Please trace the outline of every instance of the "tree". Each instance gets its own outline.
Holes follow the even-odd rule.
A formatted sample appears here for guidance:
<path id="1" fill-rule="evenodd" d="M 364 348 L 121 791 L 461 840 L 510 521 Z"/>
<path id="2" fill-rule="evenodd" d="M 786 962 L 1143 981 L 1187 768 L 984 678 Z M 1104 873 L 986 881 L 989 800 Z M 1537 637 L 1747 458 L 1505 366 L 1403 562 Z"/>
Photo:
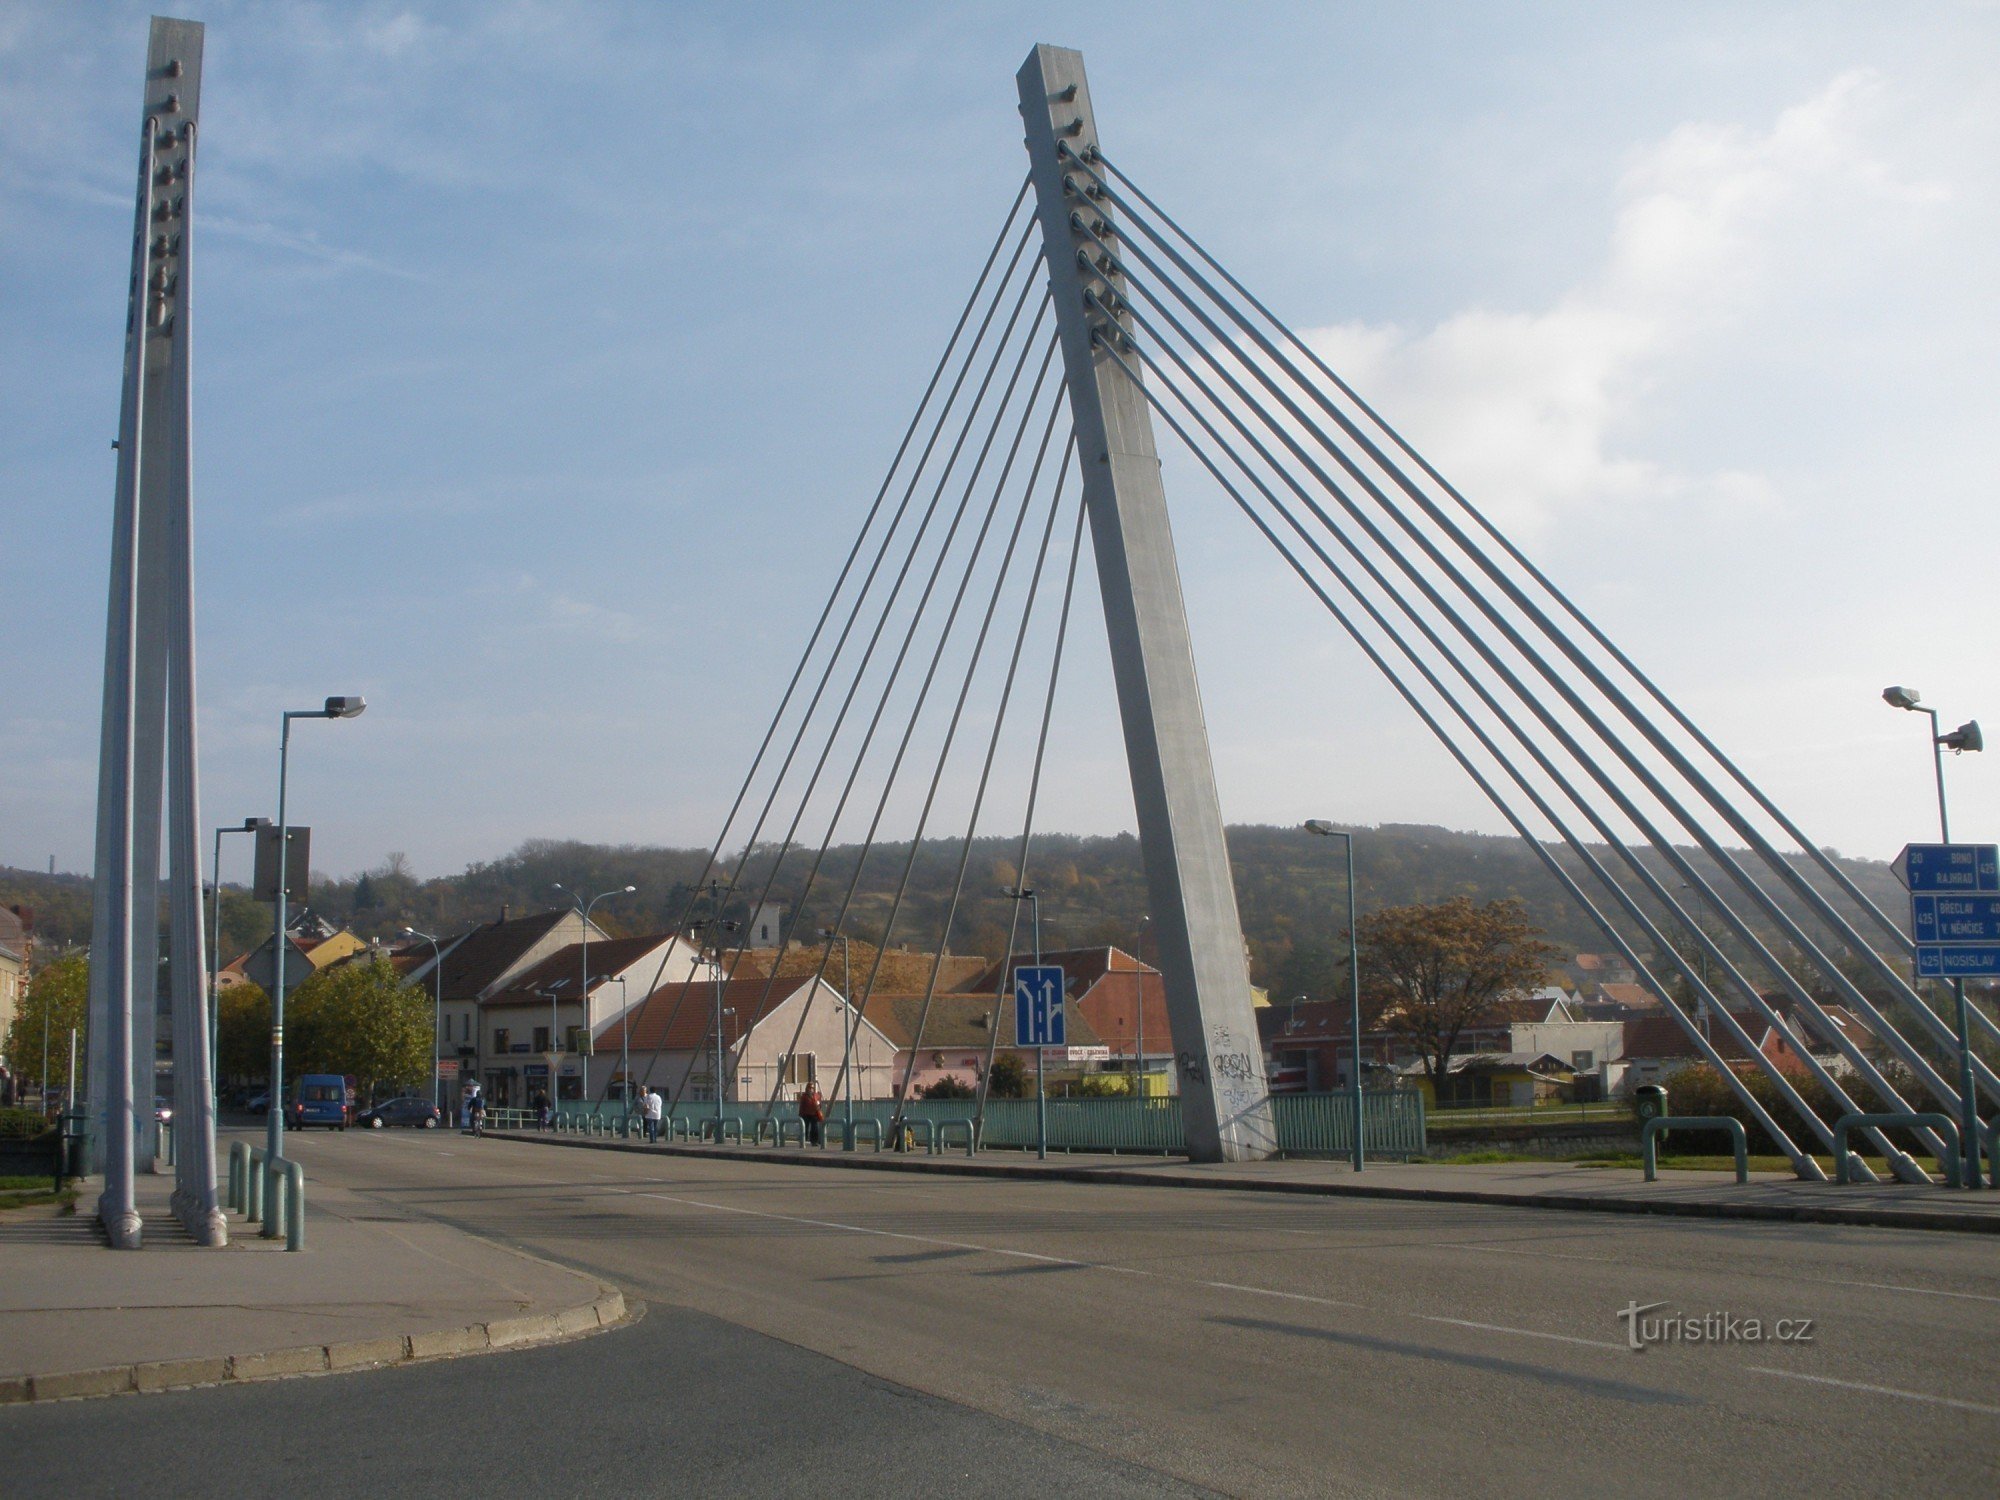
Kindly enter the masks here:
<path id="1" fill-rule="evenodd" d="M 1545 982 L 1548 964 L 1557 951 L 1526 918 L 1524 905 L 1515 898 L 1476 906 L 1462 895 L 1437 904 L 1387 907 L 1360 919 L 1363 981 L 1384 1025 L 1419 1048 L 1427 1076 L 1436 1084 L 1462 1031 L 1484 1019 L 1495 1001 L 1510 992 L 1529 989 Z"/>
<path id="2" fill-rule="evenodd" d="M 1026 1097 L 1028 1092 L 1025 1066 L 1018 1055 L 1004 1054 L 995 1058 L 990 1070 L 988 1092 L 990 1098 L 1017 1099 Z"/>
<path id="3" fill-rule="evenodd" d="M 69 1088 L 70 1029 L 79 1032 L 79 1052 L 86 1015 L 89 983 L 88 959 L 80 953 L 55 960 L 34 975 L 3 1041 L 10 1068 L 21 1083 L 33 1078 L 39 1085 L 44 1065 L 44 1034 L 47 1039 L 47 1077 L 51 1091 Z"/>
<path id="4" fill-rule="evenodd" d="M 916 1091 L 919 1097 L 928 1100 L 966 1099 L 975 1097 L 975 1090 L 956 1075 L 946 1074 Z"/>
<path id="5" fill-rule="evenodd" d="M 254 983 L 244 982 L 222 990 L 217 1002 L 218 1028 L 218 1071 L 222 1079 L 248 1080 L 267 1077 L 270 1052 L 271 1002 L 266 992 Z"/>
<path id="6" fill-rule="evenodd" d="M 362 1096 L 371 1096 L 379 1083 L 400 1087 L 420 1085 L 431 1073 L 434 1042 L 432 1000 L 403 982 L 388 961 L 335 963 L 309 977 L 286 1002 L 288 1074 L 321 1073 L 352 1075 Z"/>

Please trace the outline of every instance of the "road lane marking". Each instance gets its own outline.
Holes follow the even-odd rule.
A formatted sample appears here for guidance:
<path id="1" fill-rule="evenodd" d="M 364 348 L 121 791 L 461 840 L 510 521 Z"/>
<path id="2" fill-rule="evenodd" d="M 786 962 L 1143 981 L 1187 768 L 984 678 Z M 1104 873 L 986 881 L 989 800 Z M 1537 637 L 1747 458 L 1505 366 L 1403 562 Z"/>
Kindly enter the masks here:
<path id="1" fill-rule="evenodd" d="M 1373 1307 L 1366 1304 L 1316 1295 L 1214 1280 L 1191 1280 L 1145 1269 L 1087 1261 L 810 1217 L 741 1207 L 659 1193 L 627 1191 L 623 1194 L 740 1215 L 1017 1259 L 1051 1265 L 1152 1277 L 1210 1289 L 1364 1312 L 1380 1316 L 1413 1318 L 1419 1321 L 1508 1336 L 1523 1337 L 1621 1353 L 1626 1351 L 1622 1344 L 1511 1326 Z"/>
<path id="2" fill-rule="evenodd" d="M 2000 1415 L 2000 1406 L 1974 1402 L 1879 1385 L 1766 1367 L 1746 1367 L 1750 1373 L 1829 1386 L 1871 1394 L 1942 1406 L 1987 1415 Z"/>

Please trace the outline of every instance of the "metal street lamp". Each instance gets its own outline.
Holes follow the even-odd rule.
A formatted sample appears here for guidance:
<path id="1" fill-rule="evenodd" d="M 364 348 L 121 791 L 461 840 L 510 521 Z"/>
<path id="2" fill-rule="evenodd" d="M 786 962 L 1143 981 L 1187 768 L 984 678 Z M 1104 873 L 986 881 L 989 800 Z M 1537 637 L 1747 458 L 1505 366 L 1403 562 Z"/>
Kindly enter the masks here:
<path id="1" fill-rule="evenodd" d="M 858 1016 L 855 1011 L 851 985 L 851 971 L 848 936 L 832 928 L 820 928 L 817 933 L 822 940 L 830 942 L 836 939 L 840 942 L 843 956 L 843 997 L 847 1014 L 843 1020 L 843 1051 L 842 1070 L 846 1091 L 845 1113 L 847 1126 L 846 1149 L 852 1150 L 854 1145 L 854 1081 L 852 1066 L 854 1034 L 858 1029 Z"/>
<path id="2" fill-rule="evenodd" d="M 1305 822 L 1304 829 L 1315 835 L 1340 838 L 1344 844 L 1349 953 L 1352 1048 L 1350 1090 L 1353 1114 L 1352 1164 L 1357 1173 L 1365 1169 L 1360 988 L 1352 834 L 1325 820 L 1313 819 Z"/>
<path id="3" fill-rule="evenodd" d="M 271 826 L 269 818 L 246 818 L 239 827 L 217 828 L 215 832 L 215 855 L 210 867 L 213 902 L 211 938 L 209 946 L 209 1035 L 211 1087 L 220 1093 L 221 1079 L 219 1068 L 219 993 L 220 887 L 219 866 L 222 836 L 226 833 L 255 833 L 263 828 Z"/>
<path id="4" fill-rule="evenodd" d="M 1047 1156 L 1047 1101 L 1045 1083 L 1045 1048 L 1037 1046 L 1035 1050 L 1037 1059 L 1036 1083 L 1037 1087 L 1037 1157 L 1045 1160 Z M 1033 941 L 1036 967 L 1042 966 L 1042 951 L 1038 893 L 1030 887 L 1003 886 L 1000 893 L 1015 902 L 1028 901 L 1031 907 Z"/>
<path id="5" fill-rule="evenodd" d="M 442 956 L 438 938 L 407 925 L 401 928 L 402 934 L 429 942 L 434 950 L 434 1038 L 433 1105 L 441 1110 L 442 988 Z"/>
<path id="6" fill-rule="evenodd" d="M 1971 1056 L 1964 978 L 1953 978 L 1956 1043 L 1958 1051 L 1961 1116 L 1961 1144 L 1964 1161 L 1963 1179 L 1970 1189 L 1980 1187 L 1979 1161 L 1980 1129 Z M 1892 707 L 1926 714 L 1929 718 L 1939 814 L 1941 843 L 1950 842 L 1942 753 L 1948 747 L 1954 754 L 1983 751 L 1983 738 L 1976 720 L 1968 721 L 1949 733 L 1939 733 L 1937 712 L 1921 704 L 1918 690 L 1894 685 L 1883 690 L 1882 697 Z"/>
<path id="7" fill-rule="evenodd" d="M 706 932 L 709 936 L 715 979 L 714 1010 L 714 1078 L 718 1145 L 722 1144 L 721 1123 L 724 1119 L 727 1084 L 724 1071 L 723 1016 L 735 1014 L 734 1009 L 724 1009 L 723 938 L 739 929 L 740 923 L 714 916 L 690 924 L 696 932 Z M 720 888 L 711 886 L 712 895 Z"/>
<path id="8" fill-rule="evenodd" d="M 289 741 L 294 719 L 352 719 L 365 712 L 366 700 L 357 695 L 326 697 L 322 710 L 282 712 L 281 720 L 281 757 L 278 808 L 278 888 L 274 903 L 274 981 L 272 1015 L 272 1040 L 266 1150 L 267 1166 L 283 1161 L 283 1043 L 286 951 L 289 945 L 287 912 L 291 870 L 287 797 Z M 276 1238 L 281 1231 L 278 1214 L 278 1193 L 266 1192 L 261 1237 Z"/>
<path id="9" fill-rule="evenodd" d="M 583 920 L 581 963 L 582 968 L 580 1002 L 583 1008 L 583 1023 L 587 1031 L 590 1026 L 588 948 L 590 929 L 590 911 L 598 901 L 611 896 L 634 893 L 638 887 L 631 885 L 600 893 L 577 906 L 580 893 L 569 889 L 558 881 L 553 888 L 570 897 L 572 909 L 579 910 Z M 580 1094 L 587 1098 L 589 1094 L 587 1073 L 588 1063 L 580 1063 Z M 552 1075 L 552 1103 L 560 1096 Z M 552 1013 L 552 1038 L 554 1018 Z"/>

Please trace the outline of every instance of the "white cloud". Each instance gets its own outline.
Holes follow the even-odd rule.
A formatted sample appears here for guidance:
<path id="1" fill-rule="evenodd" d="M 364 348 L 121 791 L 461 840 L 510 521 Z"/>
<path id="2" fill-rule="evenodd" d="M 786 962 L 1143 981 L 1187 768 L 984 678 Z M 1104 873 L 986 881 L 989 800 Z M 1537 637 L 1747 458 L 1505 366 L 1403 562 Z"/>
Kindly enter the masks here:
<path id="1" fill-rule="evenodd" d="M 1738 468 L 1703 470 L 1646 453 L 1636 432 L 1670 368 L 1753 317 L 1782 280 L 1827 274 L 1871 237 L 1871 223 L 1949 200 L 1944 184 L 1898 170 L 1878 144 L 1890 100 L 1875 74 L 1857 70 L 1840 75 L 1813 97 L 1782 112 L 1768 130 L 1691 122 L 1631 156 L 1618 187 L 1619 202 L 1602 267 L 1539 311 L 1468 308 L 1425 330 L 1353 323 L 1310 331 L 1307 339 L 1478 504 L 1504 525 L 1529 533 L 1581 507 L 1608 504 L 1692 505 L 1717 513 L 1782 503 L 1770 478 Z"/>

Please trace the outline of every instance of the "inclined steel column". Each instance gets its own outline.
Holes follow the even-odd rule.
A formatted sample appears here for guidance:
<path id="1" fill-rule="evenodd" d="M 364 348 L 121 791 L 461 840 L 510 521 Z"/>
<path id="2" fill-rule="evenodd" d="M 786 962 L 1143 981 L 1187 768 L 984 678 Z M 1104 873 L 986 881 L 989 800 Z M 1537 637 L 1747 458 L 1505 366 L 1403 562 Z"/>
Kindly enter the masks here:
<path id="1" fill-rule="evenodd" d="M 159 953 L 160 854 L 167 849 L 177 1139 L 175 1209 L 200 1241 L 219 1244 L 224 1236 L 215 1190 L 212 1097 L 207 1061 L 194 710 L 187 216 L 198 108 L 203 28 L 197 23 L 154 18 L 149 42 L 129 301 L 101 734 L 88 1067 L 95 1162 L 105 1177 L 99 1212 L 113 1246 L 138 1249 L 143 1231 L 132 1196 L 137 1159 L 151 1156 Z"/>
<path id="2" fill-rule="evenodd" d="M 1272 1155 L 1276 1142 L 1224 832 L 1149 408 L 1136 381 L 1096 341 L 1126 337 L 1124 329 L 1092 313 L 1085 293 L 1096 292 L 1118 307 L 1118 277 L 1091 257 L 1073 214 L 1097 234 L 1116 235 L 1107 207 L 1066 169 L 1067 155 L 1093 152 L 1097 138 L 1081 54 L 1043 45 L 1028 57 L 1017 79 L 1048 270 L 1057 316 L 1154 921 L 1176 1049 L 1176 1064 L 1190 1155 L 1199 1160 L 1247 1160 Z"/>

